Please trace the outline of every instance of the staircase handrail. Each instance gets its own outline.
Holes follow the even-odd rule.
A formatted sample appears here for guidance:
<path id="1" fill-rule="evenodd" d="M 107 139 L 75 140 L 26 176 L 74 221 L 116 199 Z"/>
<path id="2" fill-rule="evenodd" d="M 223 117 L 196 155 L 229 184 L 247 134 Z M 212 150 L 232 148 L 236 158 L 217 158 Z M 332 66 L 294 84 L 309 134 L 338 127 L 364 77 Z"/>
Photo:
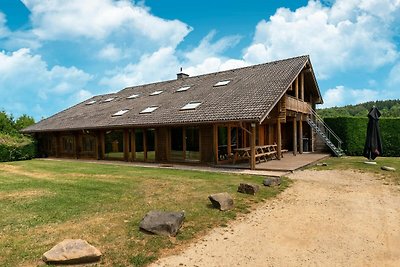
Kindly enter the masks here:
<path id="1" fill-rule="evenodd" d="M 338 142 L 338 147 L 341 148 L 341 145 L 343 142 L 334 132 L 323 120 L 316 112 L 316 111 L 309 106 L 307 106 L 312 115 L 316 118 L 317 122 L 321 123 L 324 127 L 325 128 L 328 130 L 329 134 L 331 134 Z"/>

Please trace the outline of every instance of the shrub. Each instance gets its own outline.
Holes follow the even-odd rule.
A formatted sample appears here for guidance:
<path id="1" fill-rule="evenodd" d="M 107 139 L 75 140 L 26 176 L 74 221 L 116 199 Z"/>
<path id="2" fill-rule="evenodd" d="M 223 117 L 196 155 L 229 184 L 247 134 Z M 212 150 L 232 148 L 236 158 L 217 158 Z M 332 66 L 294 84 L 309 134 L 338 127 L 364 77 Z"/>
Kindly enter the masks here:
<path id="1" fill-rule="evenodd" d="M 363 152 L 365 141 L 368 121 L 367 117 L 337 117 L 333 118 L 325 118 L 324 120 L 333 131 L 342 139 L 343 143 L 342 148 L 347 155 L 356 155 L 361 156 Z M 379 120 L 381 136 L 383 145 L 383 156 L 400 156 L 400 135 L 398 134 L 400 131 L 400 118 L 382 118 Z"/>
<path id="2" fill-rule="evenodd" d="M 35 155 L 36 147 L 34 141 L 27 137 L 23 136 L 12 136 L 4 134 L 0 134 L 0 162 L 10 161 L 25 160 L 33 158 Z"/>

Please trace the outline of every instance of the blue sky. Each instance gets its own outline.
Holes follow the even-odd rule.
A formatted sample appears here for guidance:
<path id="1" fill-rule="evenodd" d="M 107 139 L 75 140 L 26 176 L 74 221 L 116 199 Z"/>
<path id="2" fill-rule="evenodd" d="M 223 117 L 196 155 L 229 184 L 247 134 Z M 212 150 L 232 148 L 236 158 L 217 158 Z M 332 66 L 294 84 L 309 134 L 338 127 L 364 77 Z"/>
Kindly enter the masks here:
<path id="1" fill-rule="evenodd" d="M 32 115 L 36 120 L 53 114 L 94 95 L 118 91 L 124 87 L 174 78 L 181 67 L 192 76 L 200 74 L 266 62 L 300 55 L 309 54 L 325 101 L 324 107 L 352 104 L 373 100 L 400 99 L 400 0 L 367 0 L 285 1 L 281 0 L 209 1 L 149 0 L 145 1 L 113 0 L 54 0 L 50 1 L 34 0 L 0 0 L 0 108 L 17 117 L 23 114 Z"/>

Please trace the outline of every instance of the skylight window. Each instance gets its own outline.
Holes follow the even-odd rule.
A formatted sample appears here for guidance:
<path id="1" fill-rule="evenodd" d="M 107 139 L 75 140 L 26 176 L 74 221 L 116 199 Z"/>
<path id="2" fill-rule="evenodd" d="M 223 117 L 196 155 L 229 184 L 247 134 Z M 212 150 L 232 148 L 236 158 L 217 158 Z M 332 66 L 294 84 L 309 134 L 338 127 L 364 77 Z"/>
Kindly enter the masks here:
<path id="1" fill-rule="evenodd" d="M 94 100 L 87 102 L 86 105 L 91 105 L 97 102 L 96 100 Z"/>
<path id="2" fill-rule="evenodd" d="M 182 87 L 176 90 L 176 92 L 180 92 L 187 91 L 189 89 L 190 89 L 191 86 L 185 86 L 183 87 Z"/>
<path id="3" fill-rule="evenodd" d="M 160 95 L 163 91 L 161 89 L 160 91 L 156 91 L 150 94 L 150 96 Z"/>
<path id="4" fill-rule="evenodd" d="M 192 101 L 194 102 L 190 102 L 180 109 L 181 110 L 190 110 L 195 109 L 202 103 L 200 102 Z"/>
<path id="5" fill-rule="evenodd" d="M 104 102 L 110 102 L 116 98 L 114 97 L 110 97 L 112 98 L 108 98 L 103 101 Z"/>
<path id="6" fill-rule="evenodd" d="M 157 106 L 152 106 L 148 107 L 140 112 L 140 114 L 152 113 L 154 111 L 159 107 Z"/>
<path id="7" fill-rule="evenodd" d="M 128 95 L 127 99 L 133 99 L 139 97 L 139 95 L 138 94 L 134 94 L 129 96 Z"/>
<path id="8" fill-rule="evenodd" d="M 220 81 L 215 84 L 214 87 L 223 86 L 224 86 L 230 83 L 230 80 L 223 80 L 225 81 Z"/>
<path id="9" fill-rule="evenodd" d="M 114 117 L 121 116 L 129 111 L 128 109 L 123 109 L 125 110 L 120 110 L 112 115 L 112 117 Z"/>

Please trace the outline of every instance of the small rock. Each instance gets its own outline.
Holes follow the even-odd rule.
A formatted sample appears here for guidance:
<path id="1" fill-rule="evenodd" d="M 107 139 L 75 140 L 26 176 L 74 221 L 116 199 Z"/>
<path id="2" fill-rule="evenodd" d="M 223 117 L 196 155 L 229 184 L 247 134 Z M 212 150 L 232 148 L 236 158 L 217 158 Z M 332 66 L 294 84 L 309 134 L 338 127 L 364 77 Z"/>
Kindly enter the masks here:
<path id="1" fill-rule="evenodd" d="M 259 190 L 259 186 L 257 185 L 250 184 L 244 183 L 240 183 L 240 184 L 237 191 L 241 193 L 255 195 Z"/>
<path id="2" fill-rule="evenodd" d="M 226 192 L 222 192 L 224 193 L 219 193 L 211 195 L 208 197 L 214 207 L 219 209 L 222 211 L 229 210 L 233 208 L 234 208 L 234 203 L 232 197 Z"/>
<path id="3" fill-rule="evenodd" d="M 171 212 L 155 211 L 151 211 L 146 214 L 140 223 L 139 228 L 148 232 L 155 234 L 167 236 L 175 236 L 182 225 L 185 217 L 184 212 Z"/>
<path id="4" fill-rule="evenodd" d="M 377 162 L 373 161 L 366 161 L 363 163 L 367 164 L 372 165 L 377 165 Z"/>
<path id="5" fill-rule="evenodd" d="M 279 177 L 268 177 L 263 180 L 263 185 L 266 186 L 276 186 L 281 184 L 281 178 Z"/>
<path id="6" fill-rule="evenodd" d="M 48 251 L 44 253 L 42 257 L 43 261 L 49 264 L 74 264 L 89 263 L 98 261 L 102 255 L 98 249 L 91 245 L 87 241 L 80 239 L 66 239 L 61 242 Z"/>
<path id="7" fill-rule="evenodd" d="M 392 167 L 384 166 L 381 167 L 382 170 L 391 171 L 396 171 L 396 169 Z"/>
<path id="8" fill-rule="evenodd" d="M 324 162 L 320 163 L 317 163 L 316 166 L 328 166 L 328 164 Z"/>

